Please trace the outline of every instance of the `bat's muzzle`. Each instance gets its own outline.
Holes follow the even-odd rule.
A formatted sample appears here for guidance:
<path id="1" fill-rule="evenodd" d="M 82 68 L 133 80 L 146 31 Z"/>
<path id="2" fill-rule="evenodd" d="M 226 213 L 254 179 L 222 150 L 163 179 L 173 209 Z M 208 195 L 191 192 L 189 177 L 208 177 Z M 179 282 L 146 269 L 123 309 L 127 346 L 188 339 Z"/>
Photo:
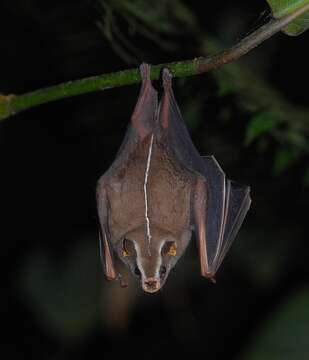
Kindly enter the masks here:
<path id="1" fill-rule="evenodd" d="M 142 281 L 142 286 L 144 291 L 151 293 L 153 293 L 159 290 L 160 288 L 160 279 L 154 277 L 150 277 Z"/>

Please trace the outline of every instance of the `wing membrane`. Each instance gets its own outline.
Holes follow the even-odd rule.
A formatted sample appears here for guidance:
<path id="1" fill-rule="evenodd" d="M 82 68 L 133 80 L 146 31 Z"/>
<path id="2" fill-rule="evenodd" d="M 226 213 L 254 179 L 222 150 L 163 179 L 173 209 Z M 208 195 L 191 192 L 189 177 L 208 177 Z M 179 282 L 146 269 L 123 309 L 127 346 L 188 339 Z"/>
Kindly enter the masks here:
<path id="1" fill-rule="evenodd" d="M 251 203 L 250 194 L 250 189 L 249 187 L 238 184 L 235 182 L 228 180 L 230 190 L 229 193 L 229 198 L 226 210 L 226 222 L 224 228 L 223 240 L 219 250 L 217 258 L 215 260 L 215 272 L 218 269 L 230 247 L 238 232 L 241 226 L 246 214 L 249 209 Z"/>
<path id="2" fill-rule="evenodd" d="M 203 225 L 205 231 L 200 231 L 200 228 L 196 228 L 196 235 L 205 234 L 205 239 L 198 239 L 200 246 L 206 246 L 207 261 L 207 265 L 209 277 L 217 271 L 233 241 L 240 227 L 249 208 L 250 204 L 249 188 L 235 183 L 226 178 L 225 174 L 214 157 L 210 156 L 202 157 L 198 152 L 191 139 L 174 96 L 171 84 L 171 76 L 167 69 L 163 74 L 164 92 L 162 99 L 159 106 L 159 123 L 164 124 L 165 132 L 167 136 L 166 145 L 170 152 L 174 154 L 178 161 L 185 167 L 205 179 L 205 185 L 206 189 L 200 195 L 206 197 L 206 206 L 205 213 L 203 214 L 205 221 Z M 196 227 L 202 226 L 201 225 L 196 223 Z M 200 256 L 201 261 L 204 261 L 201 255 Z"/>
<path id="3" fill-rule="evenodd" d="M 206 243 L 208 258 L 209 272 L 214 273 L 217 271 L 230 247 L 238 232 L 251 203 L 249 194 L 250 190 L 249 187 L 239 184 L 226 178 L 224 173 L 214 157 L 212 156 L 203 157 L 205 163 L 205 167 L 207 194 L 206 219 Z"/>

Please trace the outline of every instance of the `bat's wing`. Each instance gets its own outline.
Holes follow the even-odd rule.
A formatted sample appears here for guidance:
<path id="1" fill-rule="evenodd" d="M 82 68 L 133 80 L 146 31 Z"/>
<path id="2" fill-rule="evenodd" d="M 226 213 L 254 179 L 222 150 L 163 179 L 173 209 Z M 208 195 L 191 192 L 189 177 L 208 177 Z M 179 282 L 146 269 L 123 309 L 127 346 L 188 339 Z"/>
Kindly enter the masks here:
<path id="1" fill-rule="evenodd" d="M 195 223 L 195 230 L 198 241 L 199 247 L 202 275 L 208 277 L 213 278 L 237 233 L 250 206 L 250 202 L 249 187 L 240 185 L 228 180 L 214 157 L 201 157 L 194 145 L 191 139 L 182 117 L 178 106 L 174 96 L 171 84 L 171 73 L 166 69 L 163 70 L 163 79 L 164 93 L 159 106 L 159 120 L 162 129 L 165 129 L 166 139 L 166 145 L 171 152 L 183 166 L 197 174 L 198 181 L 194 193 L 193 208 Z"/>
<path id="2" fill-rule="evenodd" d="M 205 245 L 207 254 L 208 272 L 214 275 L 221 264 L 235 237 L 238 232 L 246 214 L 249 209 L 251 201 L 250 196 L 250 188 L 227 179 L 224 173 L 213 156 L 203 157 L 205 165 L 206 193 L 206 199 L 205 216 L 206 220 L 205 233 Z M 204 242 L 203 239 L 199 239 L 200 242 Z"/>
<path id="3" fill-rule="evenodd" d="M 99 180 L 97 187 L 97 204 L 99 220 L 100 224 L 99 231 L 99 237 L 100 255 L 103 268 L 105 275 L 108 280 L 113 280 L 117 278 L 117 277 L 114 265 L 112 248 L 109 237 L 108 220 L 108 203 L 106 195 L 104 176 Z"/>

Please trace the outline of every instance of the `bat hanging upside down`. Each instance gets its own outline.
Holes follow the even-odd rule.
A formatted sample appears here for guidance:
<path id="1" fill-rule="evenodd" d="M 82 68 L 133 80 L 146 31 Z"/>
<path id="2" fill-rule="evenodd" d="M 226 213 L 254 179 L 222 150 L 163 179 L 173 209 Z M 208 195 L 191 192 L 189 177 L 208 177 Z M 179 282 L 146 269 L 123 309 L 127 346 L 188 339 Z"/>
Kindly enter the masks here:
<path id="1" fill-rule="evenodd" d="M 139 280 L 144 291 L 152 293 L 158 291 L 164 284 L 170 271 L 185 251 L 191 238 L 191 233 L 194 229 L 198 245 L 201 275 L 213 281 L 216 273 L 239 229 L 250 206 L 249 187 L 240 185 L 228 179 L 213 156 L 200 156 L 191 139 L 175 99 L 172 88 L 172 76 L 168 69 L 163 69 L 162 76 L 164 92 L 158 105 L 157 91 L 153 88 L 150 78 L 150 66 L 143 63 L 140 67 L 142 87 L 124 140 L 114 162 L 106 173 L 99 179 L 97 187 L 97 202 L 100 225 L 100 251 L 106 277 L 110 280 L 118 279 L 120 275 L 116 272 L 114 258 L 115 253 L 125 263 Z"/>

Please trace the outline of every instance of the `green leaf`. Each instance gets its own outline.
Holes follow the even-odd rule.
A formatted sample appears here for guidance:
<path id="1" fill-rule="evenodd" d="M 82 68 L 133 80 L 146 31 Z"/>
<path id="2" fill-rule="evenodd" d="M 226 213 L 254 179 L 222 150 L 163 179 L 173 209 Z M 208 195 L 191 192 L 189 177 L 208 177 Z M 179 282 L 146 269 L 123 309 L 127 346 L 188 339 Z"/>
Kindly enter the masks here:
<path id="1" fill-rule="evenodd" d="M 309 4 L 309 0 L 267 0 L 267 1 L 271 8 L 273 13 L 274 18 L 279 19 L 294 12 L 299 9 L 308 4 Z M 300 34 L 309 28 L 309 11 L 308 11 L 302 15 L 292 22 L 285 28 L 284 27 L 283 32 L 291 36 L 295 36 Z"/>
<path id="2" fill-rule="evenodd" d="M 261 135 L 261 134 L 269 132 L 276 127 L 277 123 L 276 119 L 273 117 L 271 113 L 267 112 L 263 112 L 253 117 L 250 122 L 247 128 L 245 142 L 246 145 L 250 145 L 253 141 Z"/>
<path id="3" fill-rule="evenodd" d="M 300 360 L 307 360 L 309 352 L 309 344 L 308 340 L 309 328 L 309 289 L 307 288 L 302 291 L 295 294 L 284 304 L 270 314 L 270 317 L 262 329 L 260 334 L 256 337 L 249 353 L 242 359 L 251 360 L 283 360 L 287 359 Z"/>
<path id="4" fill-rule="evenodd" d="M 277 151 L 275 156 L 274 167 L 274 175 L 278 175 L 291 166 L 296 163 L 296 162 L 299 158 L 299 151 L 295 149 L 286 149 L 282 148 Z"/>

